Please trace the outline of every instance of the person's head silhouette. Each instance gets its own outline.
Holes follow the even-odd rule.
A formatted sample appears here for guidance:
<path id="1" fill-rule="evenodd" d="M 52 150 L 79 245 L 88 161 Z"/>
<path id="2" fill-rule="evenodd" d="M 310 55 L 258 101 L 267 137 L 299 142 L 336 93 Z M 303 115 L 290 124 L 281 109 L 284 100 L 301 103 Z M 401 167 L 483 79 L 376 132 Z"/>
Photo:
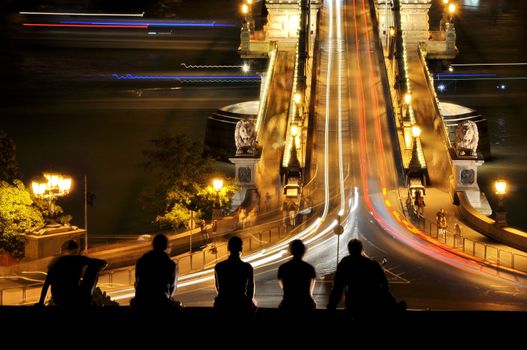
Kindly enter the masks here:
<path id="1" fill-rule="evenodd" d="M 61 254 L 64 255 L 74 255 L 78 254 L 79 250 L 79 246 L 77 242 L 74 240 L 67 240 L 61 247 Z"/>
<path id="2" fill-rule="evenodd" d="M 228 249 L 231 255 L 235 256 L 239 256 L 242 251 L 243 242 L 241 238 L 236 236 L 229 238 L 228 245 Z"/>
<path id="3" fill-rule="evenodd" d="M 167 251 L 169 246 L 169 242 L 167 236 L 163 234 L 157 234 L 153 239 L 152 243 L 153 249 L 153 250 L 158 251 Z"/>
<path id="4" fill-rule="evenodd" d="M 305 246 L 301 240 L 297 239 L 293 240 L 290 244 L 290 251 L 294 258 L 298 259 L 302 259 L 303 255 L 304 255 L 306 250 Z"/>
<path id="5" fill-rule="evenodd" d="M 361 255 L 363 250 L 363 246 L 361 241 L 357 239 L 351 239 L 348 244 L 348 251 L 349 249 L 350 256 L 359 256 Z"/>

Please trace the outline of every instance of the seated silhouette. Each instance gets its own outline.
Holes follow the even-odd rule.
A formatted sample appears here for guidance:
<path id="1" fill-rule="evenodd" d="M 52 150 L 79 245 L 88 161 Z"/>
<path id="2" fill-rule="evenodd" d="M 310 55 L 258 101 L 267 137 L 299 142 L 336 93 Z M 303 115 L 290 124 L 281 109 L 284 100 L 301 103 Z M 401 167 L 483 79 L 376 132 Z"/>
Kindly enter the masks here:
<path id="1" fill-rule="evenodd" d="M 235 236 L 229 239 L 228 244 L 228 249 L 230 253 L 228 259 L 219 263 L 215 267 L 215 280 L 217 292 L 218 293 L 214 303 L 214 308 L 220 316 L 238 318 L 249 318 L 253 316 L 256 309 L 253 299 L 255 290 L 253 270 L 252 266 L 248 263 L 242 261 L 240 257 L 243 242 L 240 238 Z"/>
<path id="2" fill-rule="evenodd" d="M 50 263 L 45 281 L 41 291 L 40 299 L 37 305 L 44 305 L 48 289 L 51 287 L 51 304 L 66 309 L 75 309 L 90 306 L 93 292 L 97 283 L 99 272 L 108 265 L 106 261 L 80 255 L 79 245 L 75 240 L 68 240 L 63 245 L 61 249 L 61 256 L 55 259 Z"/>
<path id="3" fill-rule="evenodd" d="M 312 297 L 312 294 L 315 284 L 316 275 L 314 267 L 310 264 L 302 260 L 306 250 L 305 246 L 301 240 L 293 240 L 290 244 L 290 251 L 293 256 L 291 260 L 279 266 L 278 273 L 279 282 L 283 290 L 283 299 L 278 307 L 284 312 L 289 315 L 297 315 L 301 316 L 310 312 L 317 307 Z"/>
<path id="4" fill-rule="evenodd" d="M 178 309 L 180 304 L 173 299 L 175 293 L 177 288 L 177 266 L 175 262 L 171 260 L 169 255 L 170 249 L 170 245 L 167 236 L 163 234 L 158 234 L 153 238 L 152 245 L 153 249 L 142 256 L 136 263 L 135 286 L 135 296 L 131 302 L 131 306 L 135 309 L 141 311 L 155 312 L 164 311 L 170 312 Z"/>
<path id="5" fill-rule="evenodd" d="M 343 258 L 338 265 L 334 280 L 333 290 L 330 295 L 327 307 L 330 310 L 334 310 L 339 302 L 344 291 L 346 291 L 345 298 L 345 304 L 347 310 L 353 318 L 364 319 L 393 313 L 399 309 L 394 298 L 389 291 L 389 285 L 382 267 L 375 261 L 367 257 L 362 254 L 363 250 L 362 242 L 357 239 L 352 239 L 348 244 L 349 256 Z"/>

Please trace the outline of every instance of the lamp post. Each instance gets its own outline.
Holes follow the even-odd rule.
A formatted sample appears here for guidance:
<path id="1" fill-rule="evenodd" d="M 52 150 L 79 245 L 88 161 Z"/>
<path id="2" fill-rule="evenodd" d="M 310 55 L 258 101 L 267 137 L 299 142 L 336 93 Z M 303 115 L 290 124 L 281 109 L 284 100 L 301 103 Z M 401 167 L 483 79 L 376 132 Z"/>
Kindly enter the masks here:
<path id="1" fill-rule="evenodd" d="M 409 121 L 410 113 L 410 106 L 412 99 L 412 97 L 410 93 L 405 93 L 404 98 L 403 96 L 404 106 L 405 107 L 401 106 L 401 114 L 400 127 L 403 128 L 405 127 L 405 121 Z"/>
<path id="2" fill-rule="evenodd" d="M 440 21 L 440 31 L 445 31 L 446 27 L 446 23 L 448 22 L 448 8 L 449 0 L 442 0 L 443 6 L 443 10 L 442 17 Z"/>
<path id="3" fill-rule="evenodd" d="M 213 211 L 212 219 L 220 220 L 222 218 L 221 207 L 220 197 L 219 194 L 223 187 L 223 179 L 213 179 L 213 187 L 216 193 L 216 199 L 214 204 Z"/>
<path id="4" fill-rule="evenodd" d="M 32 191 L 37 198 L 48 200 L 48 222 L 46 226 L 53 227 L 58 225 L 55 221 L 55 202 L 58 197 L 65 196 L 71 191 L 72 183 L 72 178 L 66 175 L 52 172 L 45 172 L 42 179 L 32 181 Z"/>
<path id="5" fill-rule="evenodd" d="M 456 5 L 454 3 L 450 3 L 448 6 L 449 22 L 452 26 L 453 24 L 453 17 L 456 11 Z"/>
<path id="6" fill-rule="evenodd" d="M 419 157 L 417 145 L 417 139 L 420 137 L 421 131 L 420 127 L 416 125 L 413 125 L 411 130 L 412 132 L 412 149 L 411 158 L 408 166 L 409 170 L 409 175 L 411 175 L 420 174 L 422 166 Z"/>
<path id="7" fill-rule="evenodd" d="M 247 16 L 249 11 L 249 7 L 245 2 L 243 5 L 242 3 L 241 11 L 244 16 L 244 22 L 247 23 L 248 23 Z"/>
<path id="8" fill-rule="evenodd" d="M 254 22 L 252 4 L 253 6 L 253 0 L 246 0 L 247 12 L 248 16 L 246 16 L 246 21 L 248 22 L 248 26 L 251 33 L 253 33 L 255 30 L 255 26 Z"/>
<path id="9" fill-rule="evenodd" d="M 498 197 L 498 208 L 496 212 L 496 225 L 499 227 L 503 227 L 507 226 L 506 214 L 504 206 L 504 197 L 507 192 L 507 183 L 504 179 L 500 179 L 495 181 L 495 185 L 496 193 Z"/>

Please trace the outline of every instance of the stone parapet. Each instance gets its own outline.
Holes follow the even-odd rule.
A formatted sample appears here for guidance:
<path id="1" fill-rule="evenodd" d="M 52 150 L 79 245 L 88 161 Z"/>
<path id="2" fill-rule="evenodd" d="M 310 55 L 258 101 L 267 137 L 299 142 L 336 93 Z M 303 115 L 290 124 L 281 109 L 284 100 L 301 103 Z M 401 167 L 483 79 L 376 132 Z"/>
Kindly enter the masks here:
<path id="1" fill-rule="evenodd" d="M 465 192 L 455 192 L 459 201 L 458 213 L 460 218 L 465 223 L 475 230 L 497 241 L 523 251 L 527 252 L 527 232 L 522 231 L 511 227 L 499 227 L 494 220 L 481 214 L 471 206 L 469 198 Z"/>

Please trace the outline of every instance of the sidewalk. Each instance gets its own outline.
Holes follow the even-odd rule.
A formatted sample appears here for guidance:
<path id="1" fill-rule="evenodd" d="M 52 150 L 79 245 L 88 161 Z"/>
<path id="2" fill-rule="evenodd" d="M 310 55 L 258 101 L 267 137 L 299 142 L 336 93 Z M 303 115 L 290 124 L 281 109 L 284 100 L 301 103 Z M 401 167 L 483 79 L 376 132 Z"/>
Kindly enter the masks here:
<path id="1" fill-rule="evenodd" d="M 449 193 L 433 187 L 426 188 L 424 215 L 424 221 L 412 220 L 415 225 L 432 238 L 436 240 L 446 249 L 461 254 L 468 255 L 505 269 L 513 269 L 527 274 L 527 253 L 496 241 L 467 226 L 457 218 L 457 206 L 453 204 Z M 442 208 L 446 211 L 448 227 L 445 235 L 438 234 L 436 222 L 436 213 Z M 460 239 L 455 238 L 454 227 L 456 223 L 460 225 L 461 229 L 461 235 Z M 406 188 L 402 188 L 400 193 L 405 193 Z"/>

